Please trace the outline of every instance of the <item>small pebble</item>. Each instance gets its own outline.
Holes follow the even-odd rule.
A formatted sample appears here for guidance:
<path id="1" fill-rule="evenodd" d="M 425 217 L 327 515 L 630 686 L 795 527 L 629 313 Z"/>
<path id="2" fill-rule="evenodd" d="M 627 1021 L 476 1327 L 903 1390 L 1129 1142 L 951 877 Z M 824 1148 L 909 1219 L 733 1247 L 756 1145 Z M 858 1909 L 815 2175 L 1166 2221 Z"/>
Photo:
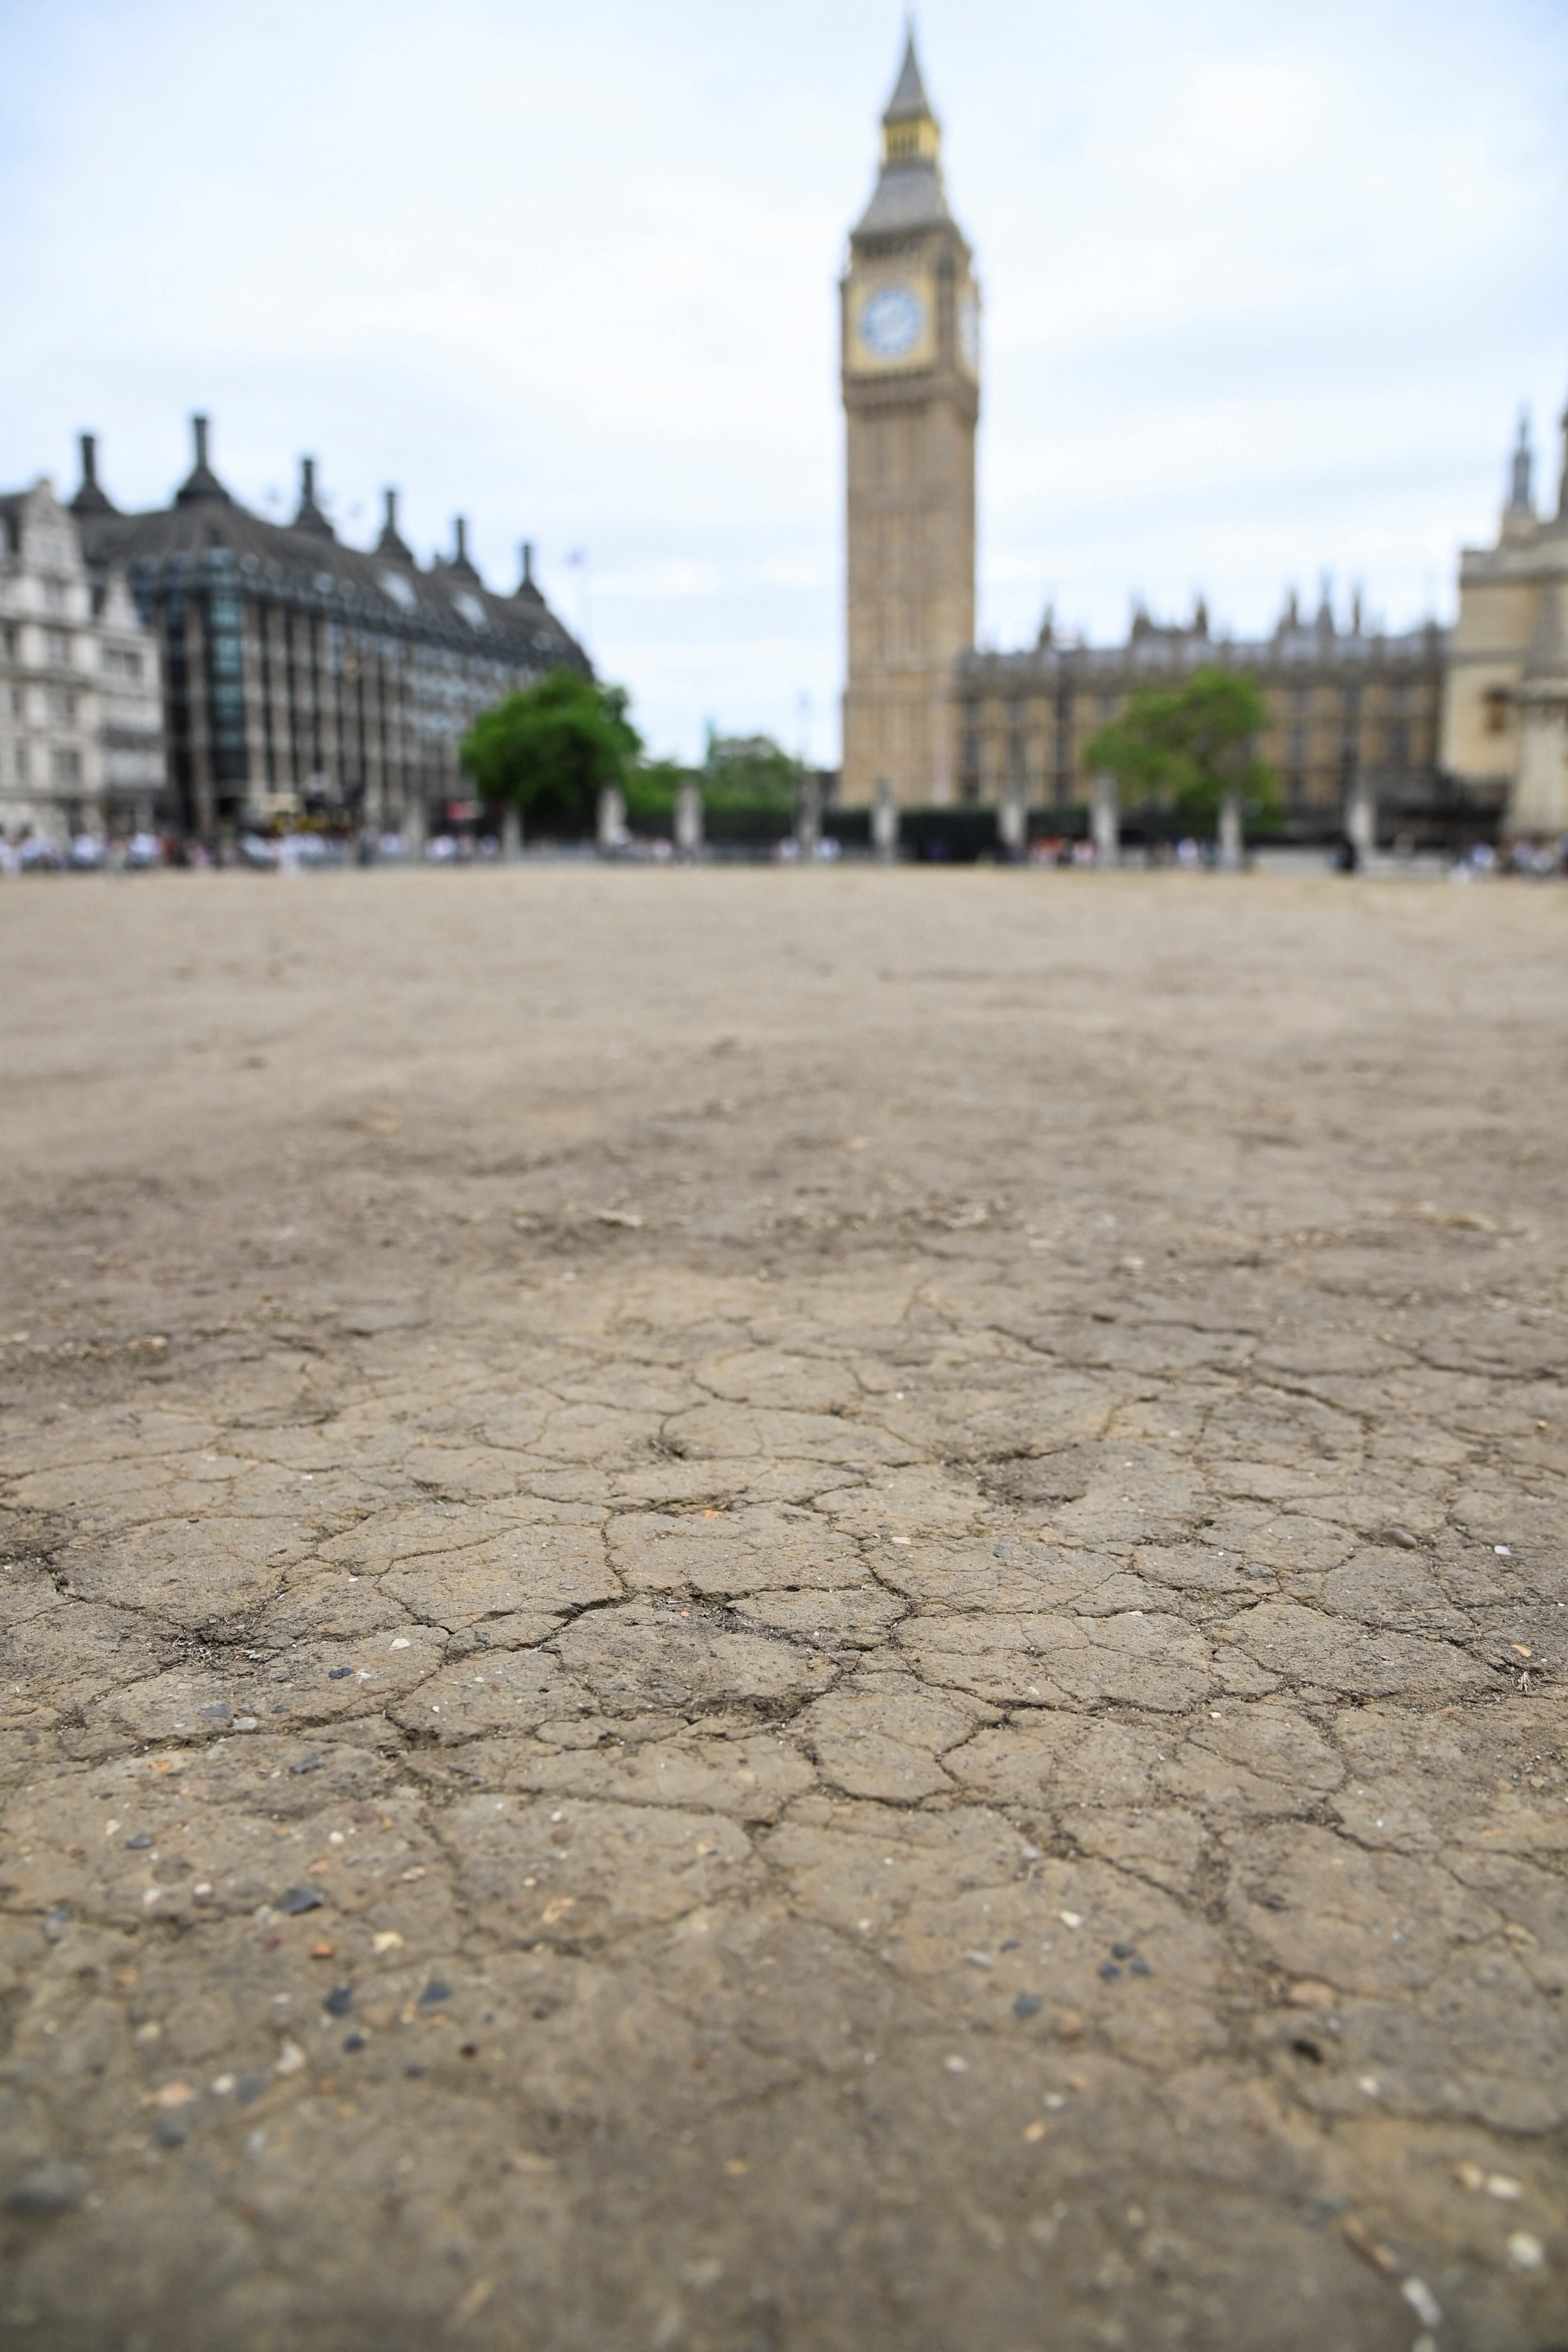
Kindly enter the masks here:
<path id="1" fill-rule="evenodd" d="M 1322 1980 L 1302 1979 L 1292 1985 L 1288 1991 L 1287 2000 L 1289 2005 L 1314 2011 L 1328 2011 L 1335 2007 L 1336 1996 L 1333 1988 Z"/>
<path id="2" fill-rule="evenodd" d="M 345 1678 L 353 1674 L 353 1667 L 344 1666 L 330 1670 L 328 1679 L 334 1681 Z"/>
<path id="3" fill-rule="evenodd" d="M 1122 1971 L 1117 1963 L 1109 1960 L 1100 1964 L 1099 1973 L 1102 1980 L 1109 1982 L 1119 1980 Z"/>
<path id="4" fill-rule="evenodd" d="M 344 2051 L 351 2053 L 362 2051 L 367 2046 L 365 2035 L 356 2032 L 352 2032 L 344 2040 L 342 2045 Z"/>
<path id="5" fill-rule="evenodd" d="M 432 1979 L 419 1996 L 418 2005 L 421 2009 L 444 2003 L 451 1998 L 451 1989 L 442 1980 Z"/>
<path id="6" fill-rule="evenodd" d="M 423 2063 L 416 2062 L 409 2062 L 405 2068 L 405 2074 L 407 2078 L 421 2078 L 426 2074 L 426 2069 Z"/>
<path id="7" fill-rule="evenodd" d="M 50 2215 L 73 2210 L 81 2203 L 88 2188 L 87 2176 L 79 2168 L 58 2160 L 50 2160 L 16 2182 L 5 2200 L 8 2210 L 26 2215 Z"/>
<path id="8" fill-rule="evenodd" d="M 241 2105 L 247 2105 L 265 2095 L 270 2087 L 269 2079 L 264 2074 L 249 2074 L 239 2077 L 236 2089 L 237 2100 Z"/>
<path id="9" fill-rule="evenodd" d="M 1111 1957 L 1118 1961 L 1129 1960 L 1134 1957 L 1136 1949 L 1135 1946 L 1122 1942 L 1117 1942 L 1110 1947 Z"/>
<path id="10" fill-rule="evenodd" d="M 1147 1978 L 1152 1974 L 1151 1964 L 1142 1958 L 1134 1958 L 1130 1964 L 1130 1974 L 1142 1978 Z"/>
<path id="11" fill-rule="evenodd" d="M 353 2004 L 353 1987 L 346 1985 L 340 1985 L 332 1988 L 325 1997 L 322 2005 L 328 2014 L 339 2018 L 346 2016 L 351 2011 Z"/>
<path id="12" fill-rule="evenodd" d="M 1514 2178 L 1498 2173 L 1487 2175 L 1484 2185 L 1488 2194 L 1500 2200 L 1515 2201 L 1521 2199 L 1523 2193 L 1522 2185 Z"/>
<path id="13" fill-rule="evenodd" d="M 68 1906 L 58 1906 L 50 1909 L 46 1915 L 42 1923 L 43 1932 L 47 1940 L 55 1942 L 60 1939 L 70 1922 L 72 1914 Z"/>
<path id="14" fill-rule="evenodd" d="M 299 1885 L 289 1887 L 279 1899 L 278 1908 L 286 1916 L 299 1916 L 324 1906 L 324 1897 L 318 1890 Z"/>
<path id="15" fill-rule="evenodd" d="M 1426 2328 L 1433 2331 L 1442 2325 L 1443 2312 L 1435 2296 L 1423 2280 L 1412 2274 L 1402 2283 L 1401 2291 L 1403 2296 Z"/>
<path id="16" fill-rule="evenodd" d="M 273 2071 L 280 2076 L 287 2077 L 302 2071 L 306 2063 L 305 2054 L 293 2041 L 285 2040 L 281 2045 Z"/>
<path id="17" fill-rule="evenodd" d="M 188 2137 L 187 2126 L 180 2117 L 173 2114 L 160 2114 L 154 2122 L 153 2135 L 156 2144 L 166 2148 L 174 2148 L 184 2145 Z"/>
<path id="18" fill-rule="evenodd" d="M 961 2056 L 951 2054 L 944 2059 L 943 2063 L 946 2070 L 955 2074 L 968 2072 L 968 2062 Z"/>
<path id="19" fill-rule="evenodd" d="M 319 1755 L 313 1755 L 291 1763 L 288 1769 L 291 1776 L 300 1776 L 311 1773 L 323 1768 L 323 1759 Z"/>
<path id="20" fill-rule="evenodd" d="M 1412 1549 L 1419 1548 L 1417 1538 L 1405 1527 L 1395 1524 L 1383 1529 L 1381 1540 L 1385 1544 L 1403 1549 Z"/>
<path id="21" fill-rule="evenodd" d="M 125 1840 L 126 1850 L 142 1851 L 151 1848 L 153 1843 L 152 1836 L 145 1832 L 139 1832 Z"/>
<path id="22" fill-rule="evenodd" d="M 1530 2232 L 1521 2231 L 1512 2233 L 1506 2243 L 1509 2259 L 1515 2268 L 1526 2273 L 1542 2271 L 1545 2263 L 1545 2252 L 1541 2241 Z"/>
<path id="23" fill-rule="evenodd" d="M 1021 2020 L 1030 2019 L 1038 2014 L 1043 2005 L 1041 1998 L 1026 1992 L 1020 1992 L 1015 1999 L 1013 2004 L 1013 2014 Z"/>
<path id="24" fill-rule="evenodd" d="M 1071 2009 L 1064 2009 L 1058 2012 L 1056 2021 L 1056 2032 L 1062 2041 L 1072 2041 L 1080 2037 L 1084 2030 L 1084 2022 L 1081 2014 Z"/>

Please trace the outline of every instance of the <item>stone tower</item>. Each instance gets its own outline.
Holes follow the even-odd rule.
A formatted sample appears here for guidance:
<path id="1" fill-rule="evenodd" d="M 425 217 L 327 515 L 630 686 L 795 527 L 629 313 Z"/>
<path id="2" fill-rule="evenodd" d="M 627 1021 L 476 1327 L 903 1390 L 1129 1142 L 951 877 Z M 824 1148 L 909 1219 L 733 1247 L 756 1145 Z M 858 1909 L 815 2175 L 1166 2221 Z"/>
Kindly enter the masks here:
<path id="1" fill-rule="evenodd" d="M 1568 830 L 1568 415 L 1563 417 L 1563 465 L 1555 512 L 1538 516 L 1533 499 L 1528 427 L 1523 422 L 1509 469 L 1510 488 L 1494 546 L 1461 552 L 1458 612 L 1445 676 L 1439 767 L 1466 788 L 1500 803 L 1507 833 L 1554 843 Z"/>
<path id="2" fill-rule="evenodd" d="M 949 211 L 940 165 L 940 130 L 923 87 L 911 31 L 896 88 L 883 118 L 882 164 L 872 201 L 850 236 L 848 266 L 841 285 L 842 388 L 847 417 L 847 683 L 844 711 L 843 798 L 863 805 L 885 778 L 900 803 L 947 801 L 952 794 L 952 683 L 954 659 L 973 642 L 975 539 L 974 446 L 979 407 L 979 299 L 969 247 Z"/>

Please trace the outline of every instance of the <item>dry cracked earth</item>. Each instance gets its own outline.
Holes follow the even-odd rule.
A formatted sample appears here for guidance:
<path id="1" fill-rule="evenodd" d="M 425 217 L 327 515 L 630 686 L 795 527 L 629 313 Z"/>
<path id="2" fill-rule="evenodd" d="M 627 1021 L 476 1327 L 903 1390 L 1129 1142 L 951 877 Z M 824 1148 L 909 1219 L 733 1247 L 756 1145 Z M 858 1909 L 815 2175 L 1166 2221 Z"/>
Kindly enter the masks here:
<path id="1" fill-rule="evenodd" d="M 1 891 L 5 1714 L 0 1916 L 0 2344 L 76 2352 L 633 2352 L 1547 2351 L 1568 2343 L 1565 1777 L 1563 892 L 1176 877 L 531 869 L 39 883 Z"/>

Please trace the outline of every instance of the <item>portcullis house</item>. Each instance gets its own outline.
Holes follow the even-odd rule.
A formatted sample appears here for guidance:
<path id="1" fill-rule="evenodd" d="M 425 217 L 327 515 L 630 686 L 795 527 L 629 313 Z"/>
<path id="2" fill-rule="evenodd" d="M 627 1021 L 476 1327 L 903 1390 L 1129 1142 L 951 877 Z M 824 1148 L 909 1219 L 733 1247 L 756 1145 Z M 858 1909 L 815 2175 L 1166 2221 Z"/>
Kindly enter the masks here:
<path id="1" fill-rule="evenodd" d="M 560 667 L 589 673 L 588 658 L 539 593 L 525 545 L 518 587 L 504 596 L 487 588 L 468 554 L 461 519 L 452 555 L 422 567 L 398 531 L 395 492 L 386 491 L 384 529 L 370 551 L 343 545 L 318 499 L 314 461 L 303 460 L 298 511 L 286 526 L 249 513 L 227 490 L 210 464 L 207 419 L 195 417 L 193 468 L 166 509 L 121 514 L 100 487 L 87 443 L 82 483 L 72 503 L 89 564 L 95 573 L 121 572 L 162 647 L 169 780 L 160 816 L 176 830 L 200 837 L 305 809 L 419 840 L 467 795 L 457 756 L 461 740 L 479 710 Z"/>

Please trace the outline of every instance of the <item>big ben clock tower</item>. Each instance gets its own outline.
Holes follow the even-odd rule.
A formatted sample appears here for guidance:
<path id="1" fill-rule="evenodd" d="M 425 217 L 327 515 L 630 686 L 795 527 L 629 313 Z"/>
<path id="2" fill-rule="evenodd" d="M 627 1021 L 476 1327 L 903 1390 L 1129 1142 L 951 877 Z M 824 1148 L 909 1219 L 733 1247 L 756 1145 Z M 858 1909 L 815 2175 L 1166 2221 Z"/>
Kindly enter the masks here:
<path id="1" fill-rule="evenodd" d="M 842 383 L 847 421 L 847 670 L 844 710 L 843 798 L 865 804 L 884 778 L 900 803 L 939 803 L 950 797 L 952 762 L 952 679 L 954 658 L 974 642 L 974 446 L 979 407 L 978 295 L 969 247 L 948 209 L 939 162 L 940 129 L 925 94 L 911 32 L 895 90 L 883 118 L 882 167 L 870 205 L 850 236 L 849 264 L 842 284 Z"/>

